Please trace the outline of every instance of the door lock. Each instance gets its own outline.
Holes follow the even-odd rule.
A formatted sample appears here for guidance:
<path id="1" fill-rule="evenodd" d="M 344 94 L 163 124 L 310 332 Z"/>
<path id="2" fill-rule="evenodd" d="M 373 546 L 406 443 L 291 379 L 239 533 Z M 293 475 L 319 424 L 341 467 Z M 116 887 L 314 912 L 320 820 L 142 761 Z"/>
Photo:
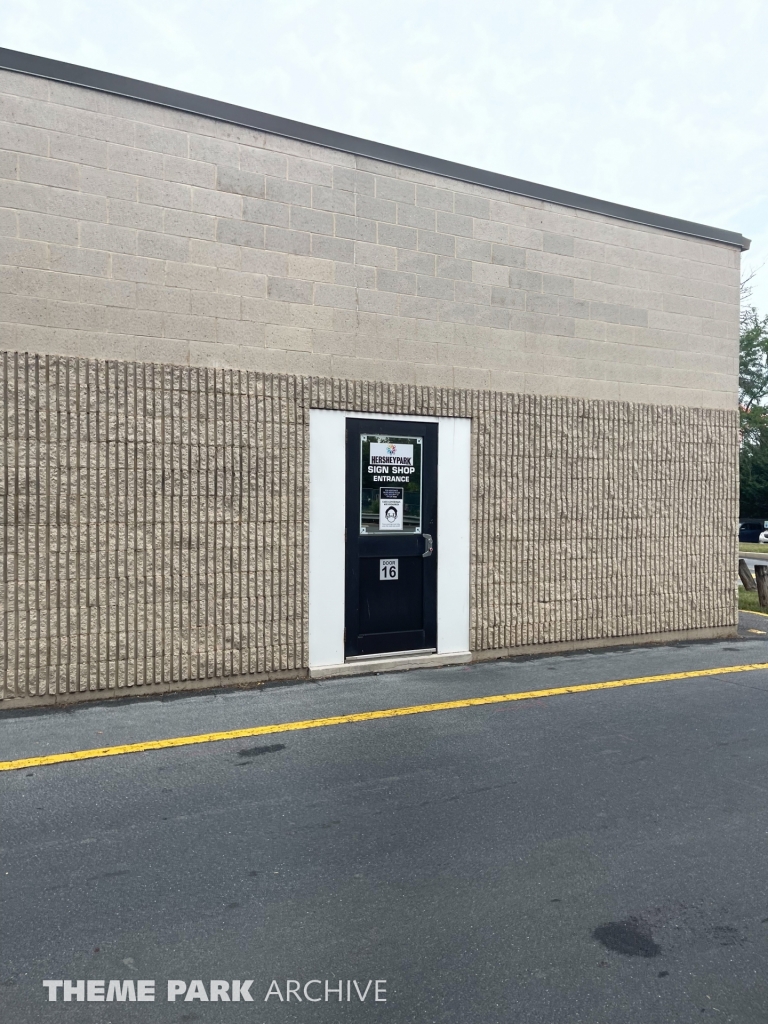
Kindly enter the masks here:
<path id="1" fill-rule="evenodd" d="M 423 535 L 425 543 L 425 548 L 422 557 L 426 558 L 431 556 L 433 552 L 433 540 L 432 535 L 425 533 Z"/>

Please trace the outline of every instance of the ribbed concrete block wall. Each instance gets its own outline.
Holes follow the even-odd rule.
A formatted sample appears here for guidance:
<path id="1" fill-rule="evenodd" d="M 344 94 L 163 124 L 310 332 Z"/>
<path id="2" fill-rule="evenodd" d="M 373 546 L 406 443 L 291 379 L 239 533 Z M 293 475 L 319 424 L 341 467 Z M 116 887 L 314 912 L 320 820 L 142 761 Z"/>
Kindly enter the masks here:
<path id="1" fill-rule="evenodd" d="M 737 621 L 735 579 L 738 496 L 737 414 L 731 411 L 657 406 L 595 400 L 346 382 L 328 382 L 311 396 L 313 407 L 393 414 L 472 417 L 472 466 L 470 646 L 473 651 L 496 651 L 531 645 L 734 627 Z"/>
<path id="2" fill-rule="evenodd" d="M 0 657 L 5 698 L 46 701 L 217 683 L 230 679 L 302 674 L 307 665 L 308 411 L 314 407 L 387 414 L 467 416 L 473 418 L 471 647 L 477 652 L 548 643 L 735 626 L 736 413 L 535 396 L 51 356 L 5 353 L 0 356 L 2 587 L 3 618 Z"/>
<path id="3" fill-rule="evenodd" d="M 4 537 L 2 662 L 6 696 L 35 697 L 182 684 L 190 681 L 293 670 L 306 664 L 306 430 L 301 381 L 232 371 L 6 354 L 0 357 L 3 443 L 2 532 Z"/>

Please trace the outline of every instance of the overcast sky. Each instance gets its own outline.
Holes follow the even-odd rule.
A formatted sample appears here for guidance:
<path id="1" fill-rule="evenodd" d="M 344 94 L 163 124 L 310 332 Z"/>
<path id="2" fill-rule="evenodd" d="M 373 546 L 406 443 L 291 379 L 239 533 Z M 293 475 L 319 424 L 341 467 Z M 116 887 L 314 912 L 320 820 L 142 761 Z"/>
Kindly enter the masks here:
<path id="1" fill-rule="evenodd" d="M 151 81 L 348 133 L 618 202 L 739 231 L 754 240 L 743 266 L 757 271 L 751 301 L 768 314 L 768 4 L 763 0 L 686 0 L 607 2 L 596 0 L 391 0 L 365 3 L 358 0 L 15 0 L 1 0 L 0 45 Z"/>

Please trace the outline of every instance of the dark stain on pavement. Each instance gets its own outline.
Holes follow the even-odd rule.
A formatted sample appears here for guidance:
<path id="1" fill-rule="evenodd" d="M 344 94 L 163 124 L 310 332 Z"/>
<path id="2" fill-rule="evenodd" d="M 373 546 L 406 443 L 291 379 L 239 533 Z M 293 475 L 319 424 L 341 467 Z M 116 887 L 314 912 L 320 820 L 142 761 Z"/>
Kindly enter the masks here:
<path id="1" fill-rule="evenodd" d="M 745 940 L 740 934 L 736 927 L 729 925 L 717 925 L 712 930 L 712 936 L 719 945 L 723 946 L 742 945 Z"/>
<path id="2" fill-rule="evenodd" d="M 253 758 L 261 755 L 280 751 L 286 749 L 286 744 L 277 743 L 277 744 L 264 745 L 247 748 L 238 751 L 238 756 L 242 758 Z"/>
<path id="3" fill-rule="evenodd" d="M 636 917 L 630 917 L 622 921 L 611 922 L 600 925 L 594 929 L 592 936 L 609 950 L 627 956 L 638 956 L 648 958 L 658 956 L 661 952 L 661 947 L 653 940 L 650 927 L 647 923 Z"/>

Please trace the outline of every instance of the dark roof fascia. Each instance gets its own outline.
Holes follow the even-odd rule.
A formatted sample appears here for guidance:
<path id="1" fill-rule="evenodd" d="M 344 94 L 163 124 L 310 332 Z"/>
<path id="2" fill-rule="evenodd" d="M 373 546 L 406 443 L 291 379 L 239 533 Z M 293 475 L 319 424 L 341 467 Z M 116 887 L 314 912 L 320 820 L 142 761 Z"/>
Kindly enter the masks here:
<path id="1" fill-rule="evenodd" d="M 738 247 L 743 251 L 749 249 L 751 241 L 739 233 L 633 208 L 406 150 L 227 103 L 101 71 L 0 47 L 0 68 L 74 85 L 174 109 L 383 162 L 624 221 Z"/>

